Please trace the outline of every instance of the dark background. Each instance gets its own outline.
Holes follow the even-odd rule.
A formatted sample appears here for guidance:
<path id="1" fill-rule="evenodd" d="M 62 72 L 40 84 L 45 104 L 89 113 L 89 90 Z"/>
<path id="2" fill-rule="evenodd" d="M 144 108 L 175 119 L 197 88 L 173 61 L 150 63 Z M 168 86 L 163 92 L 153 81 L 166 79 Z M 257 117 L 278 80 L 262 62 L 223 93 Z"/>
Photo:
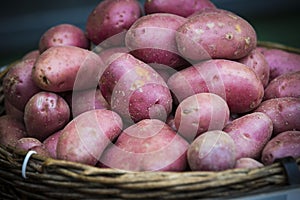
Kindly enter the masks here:
<path id="1" fill-rule="evenodd" d="M 9 0 L 1 4 L 0 11 L 0 66 L 5 65 L 19 58 L 31 50 L 37 49 L 38 42 L 41 35 L 50 27 L 62 23 L 70 23 L 78 26 L 84 30 L 87 17 L 100 0 L 54 0 L 50 1 L 34 0 L 21 1 L 13 0 Z M 264 40 L 281 43 L 290 46 L 300 48 L 300 0 L 268 0 L 264 1 L 260 0 L 212 0 L 215 5 L 220 8 L 229 10 L 239 15 L 248 21 L 255 28 L 259 40 Z M 144 0 L 139 1 L 143 4 Z"/>

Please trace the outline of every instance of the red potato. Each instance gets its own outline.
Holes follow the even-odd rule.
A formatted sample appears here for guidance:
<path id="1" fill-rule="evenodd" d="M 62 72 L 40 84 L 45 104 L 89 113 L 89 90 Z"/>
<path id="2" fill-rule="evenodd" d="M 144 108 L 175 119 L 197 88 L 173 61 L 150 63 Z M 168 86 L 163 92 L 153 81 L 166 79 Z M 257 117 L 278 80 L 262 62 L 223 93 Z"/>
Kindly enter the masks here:
<path id="1" fill-rule="evenodd" d="M 34 82 L 31 75 L 31 72 L 35 62 L 35 59 L 25 59 L 27 60 L 20 61 L 13 64 L 3 79 L 3 90 L 4 96 L 10 103 L 12 105 L 21 111 L 24 111 L 25 106 L 28 101 L 33 95 L 37 93 L 42 90 L 34 83 Z"/>
<path id="2" fill-rule="evenodd" d="M 259 159 L 263 148 L 270 139 L 272 135 L 273 128 L 273 124 L 270 118 L 266 114 L 258 112 L 252 112 L 232 121 L 231 123 L 226 125 L 223 130 L 225 132 L 234 140 L 236 147 L 236 159 L 247 157 L 255 159 Z"/>
<path id="3" fill-rule="evenodd" d="M 108 109 L 111 107 L 110 106 L 103 96 L 99 88 L 96 89 L 92 89 L 80 91 L 73 91 L 72 94 L 72 116 L 75 117 L 79 115 L 84 112 L 91 110 L 98 109 Z"/>
<path id="4" fill-rule="evenodd" d="M 126 46 L 131 50 L 130 53 L 142 61 L 146 63 L 157 63 L 165 65 L 172 68 L 179 68 L 184 66 L 189 65 L 186 60 L 182 58 L 177 49 L 175 37 L 176 31 L 180 26 L 186 22 L 185 18 L 177 15 L 166 13 L 154 13 L 156 14 L 147 15 L 140 17 L 129 29 L 126 34 L 125 41 Z"/>
<path id="5" fill-rule="evenodd" d="M 300 71 L 296 71 L 298 72 L 292 72 L 288 73 L 278 76 L 270 82 L 265 90 L 264 98 L 265 100 L 273 98 L 290 97 L 295 97 L 300 98 Z"/>
<path id="6" fill-rule="evenodd" d="M 272 121 L 273 123 L 273 136 L 274 136 L 282 132 L 292 130 L 300 130 L 300 98 L 290 97 L 284 97 L 280 98 L 270 99 L 262 102 L 256 110 L 255 108 L 255 112 L 262 112 L 268 115 Z"/>
<path id="7" fill-rule="evenodd" d="M 253 69 L 262 82 L 263 86 L 265 87 L 268 85 L 269 81 L 270 68 L 263 54 L 258 50 L 254 49 L 254 50 L 244 57 L 238 60 L 238 62 L 240 62 Z"/>
<path id="8" fill-rule="evenodd" d="M 186 151 L 188 147 L 188 143 L 168 126 L 162 121 L 155 119 L 144 119 L 124 130 L 116 141 L 114 145 L 110 146 L 103 154 L 100 161 L 103 165 L 112 168 L 134 171 L 181 171 L 185 170 L 187 164 L 186 155 Z"/>
<path id="9" fill-rule="evenodd" d="M 263 50 L 263 54 L 270 67 L 270 81 L 279 76 L 287 73 L 292 72 L 300 71 L 300 54 L 298 54 L 278 49 L 268 49 L 264 51 Z"/>
<path id="10" fill-rule="evenodd" d="M 47 91 L 56 92 L 63 92 L 73 90 L 79 90 L 91 88 L 96 88 L 101 73 L 101 67 L 104 65 L 100 58 L 97 54 L 91 51 L 77 47 L 73 46 L 56 46 L 48 49 L 41 54 L 38 58 L 32 71 L 32 78 L 36 85 L 42 89 Z"/>
<path id="11" fill-rule="evenodd" d="M 295 158 L 296 159 L 300 157 L 300 131 L 285 131 L 280 133 L 270 140 L 265 147 L 262 152 L 262 156 L 261 159 L 263 163 L 267 165 L 271 164 L 276 161 L 276 159 L 284 158 L 290 156 Z"/>
<path id="12" fill-rule="evenodd" d="M 211 1 L 207 0 L 175 0 L 177 1 L 171 0 L 146 0 L 144 4 L 144 9 L 146 14 L 159 13 L 170 13 L 178 15 L 183 17 L 187 17 L 194 13 L 195 12 L 203 10 L 209 8 L 216 8 L 216 7 Z"/>
<path id="13" fill-rule="evenodd" d="M 244 19 L 234 13 L 226 10 L 216 9 L 210 9 L 188 18 L 187 22 L 177 29 L 176 38 L 177 46 L 179 51 L 185 58 L 197 61 L 200 60 L 212 58 L 235 59 L 239 59 L 247 55 L 256 47 L 257 41 L 256 33 L 253 27 Z"/>
<path id="14" fill-rule="evenodd" d="M 23 59 L 21 60 L 32 59 L 36 60 L 40 54 L 39 50 L 33 50 L 28 52 L 21 58 Z"/>
<path id="15" fill-rule="evenodd" d="M 30 137 L 25 137 L 18 140 L 15 145 L 15 150 L 17 151 L 21 151 L 21 150 L 25 151 L 29 151 L 31 150 L 36 151 L 37 154 L 47 157 L 50 157 L 50 155 L 48 151 L 45 147 L 43 143 L 38 140 L 38 139 Z"/>
<path id="16" fill-rule="evenodd" d="M 38 46 L 39 46 L 39 50 L 41 54 L 43 52 L 47 49 L 54 46 L 74 46 L 82 48 L 87 49 L 90 47 L 89 41 L 86 36 L 83 30 L 76 26 L 71 24 L 60 24 L 52 27 L 45 31 L 40 38 Z"/>
<path id="17" fill-rule="evenodd" d="M 229 119 L 229 109 L 227 104 L 220 96 L 210 93 L 200 93 L 191 96 L 183 100 L 179 105 L 176 110 L 174 119 L 176 128 L 181 135 L 190 142 L 197 138 L 201 134 L 208 131 L 213 130 L 222 130 L 228 121 Z"/>
<path id="18" fill-rule="evenodd" d="M 189 165 L 192 171 L 220 171 L 233 168 L 235 164 L 236 160 L 236 148 L 233 139 L 226 133 L 222 131 L 218 130 L 212 130 L 214 131 L 209 131 L 202 134 L 193 141 L 188 148 L 187 157 Z"/>
<path id="19" fill-rule="evenodd" d="M 264 90 L 262 83 L 253 70 L 241 63 L 223 59 L 215 59 L 198 63 L 190 67 L 177 72 L 168 79 L 168 86 L 180 103 L 184 99 L 192 95 L 205 92 L 217 94 L 223 98 L 228 104 L 231 113 L 245 113 L 255 109 L 262 101 Z"/>
<path id="20" fill-rule="evenodd" d="M 111 105 L 111 109 L 115 111 L 123 117 L 126 122 L 136 122 L 148 118 L 152 118 L 165 120 L 170 113 L 172 108 L 172 96 L 166 84 L 161 76 L 153 69 L 148 65 L 135 58 L 131 54 L 123 53 L 117 55 L 111 63 L 105 70 L 99 82 L 100 89 L 107 102 Z"/>
<path id="21" fill-rule="evenodd" d="M 22 122 L 23 122 L 24 116 L 24 112 L 19 110 L 14 106 L 6 99 L 4 99 L 4 104 L 5 112 L 6 114 L 11 116 L 16 119 Z"/>
<path id="22" fill-rule="evenodd" d="M 50 157 L 56 159 L 57 157 L 57 152 L 56 152 L 58 140 L 62 132 L 62 130 L 59 130 L 48 137 L 42 142 L 45 147 L 48 151 L 50 155 Z"/>
<path id="23" fill-rule="evenodd" d="M 101 49 L 97 54 L 99 55 L 103 62 L 104 63 L 107 65 L 110 64 L 110 63 L 113 59 L 113 55 L 117 53 L 129 53 L 130 50 L 126 47 L 122 47 L 124 46 L 120 47 L 113 47 L 105 49 Z"/>
<path id="24" fill-rule="evenodd" d="M 248 157 L 244 158 L 237 159 L 236 163 L 234 168 L 245 168 L 250 169 L 254 168 L 263 167 L 264 165 L 260 162 L 252 158 L 246 158 Z"/>
<path id="25" fill-rule="evenodd" d="M 119 34 L 129 29 L 132 24 L 142 15 L 140 4 L 137 0 L 104 0 L 99 3 L 93 10 L 88 17 L 86 25 L 86 32 L 87 36 L 93 43 L 97 45 L 106 40 L 113 45 L 119 45 L 124 43 L 124 38 L 125 34 Z M 109 38 L 115 35 L 119 35 L 113 39 Z"/>
<path id="26" fill-rule="evenodd" d="M 119 115 L 112 111 L 108 110 L 100 109 L 85 112 L 80 115 L 76 117 L 63 128 L 60 136 L 57 143 L 57 159 L 59 159 L 77 162 L 94 166 L 98 161 L 104 150 L 121 132 L 123 124 L 122 125 L 122 120 Z"/>
<path id="27" fill-rule="evenodd" d="M 55 132 L 61 129 L 69 122 L 70 118 L 70 110 L 68 105 L 64 99 L 58 95 L 54 93 L 48 92 L 39 92 L 30 99 L 26 105 L 24 113 L 24 121 L 26 129 L 28 136 L 36 138 L 41 141 L 42 141 Z"/>
<path id="28" fill-rule="evenodd" d="M 0 118 L 0 144 L 6 146 L 14 146 L 18 140 L 22 138 L 27 136 L 26 130 L 24 125 L 23 123 L 12 116 L 8 115 L 2 115 Z"/>

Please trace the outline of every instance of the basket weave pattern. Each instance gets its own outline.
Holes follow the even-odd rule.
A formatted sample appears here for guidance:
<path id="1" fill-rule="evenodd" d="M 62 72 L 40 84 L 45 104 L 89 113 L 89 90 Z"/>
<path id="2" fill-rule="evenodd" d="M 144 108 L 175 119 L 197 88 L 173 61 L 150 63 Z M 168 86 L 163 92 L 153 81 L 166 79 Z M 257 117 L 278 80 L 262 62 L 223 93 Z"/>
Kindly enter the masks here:
<path id="1" fill-rule="evenodd" d="M 12 148 L 0 146 L 0 199 L 116 199 L 186 199 L 227 198 L 268 191 L 274 191 L 278 189 L 288 187 L 288 180 L 281 162 L 259 168 L 253 169 L 234 169 L 218 172 L 131 172 L 119 170 L 98 168 L 82 164 L 42 157 L 38 155 L 32 155 L 28 163 L 26 171 L 27 180 L 21 176 L 21 170 L 24 158 L 27 152 L 15 152 Z M 4 98 L 2 88 L 0 85 L 0 115 L 4 114 Z M 291 51 L 299 53 L 298 50 L 286 48 L 285 46 L 277 45 L 277 48 Z M 272 43 L 259 42 L 261 46 L 271 47 L 275 45 Z M 0 82 L 3 77 L 7 70 L 0 74 Z M 296 160 L 300 170 L 300 158 Z"/>

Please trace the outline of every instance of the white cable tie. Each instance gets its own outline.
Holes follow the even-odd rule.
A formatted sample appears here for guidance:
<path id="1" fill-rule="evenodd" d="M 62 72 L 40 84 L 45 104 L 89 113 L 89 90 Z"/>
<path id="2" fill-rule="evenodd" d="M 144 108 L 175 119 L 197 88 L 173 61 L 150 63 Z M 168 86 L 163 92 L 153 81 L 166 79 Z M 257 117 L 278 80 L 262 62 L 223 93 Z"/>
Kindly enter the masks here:
<path id="1" fill-rule="evenodd" d="M 24 159 L 22 166 L 22 176 L 25 180 L 27 178 L 26 174 L 26 170 L 28 162 L 31 156 L 31 155 L 36 154 L 37 154 L 37 152 L 32 150 L 28 151 Z"/>

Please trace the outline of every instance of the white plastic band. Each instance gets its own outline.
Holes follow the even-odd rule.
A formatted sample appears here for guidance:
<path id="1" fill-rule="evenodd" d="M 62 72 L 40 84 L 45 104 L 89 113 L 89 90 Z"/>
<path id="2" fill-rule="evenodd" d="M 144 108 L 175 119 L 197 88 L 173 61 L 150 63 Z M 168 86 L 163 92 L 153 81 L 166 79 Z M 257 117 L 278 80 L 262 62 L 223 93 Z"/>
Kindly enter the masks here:
<path id="1" fill-rule="evenodd" d="M 24 159 L 22 166 L 22 176 L 25 180 L 27 178 L 26 175 L 26 170 L 28 162 L 31 156 L 32 155 L 38 153 L 35 151 L 32 150 L 28 151 Z"/>

